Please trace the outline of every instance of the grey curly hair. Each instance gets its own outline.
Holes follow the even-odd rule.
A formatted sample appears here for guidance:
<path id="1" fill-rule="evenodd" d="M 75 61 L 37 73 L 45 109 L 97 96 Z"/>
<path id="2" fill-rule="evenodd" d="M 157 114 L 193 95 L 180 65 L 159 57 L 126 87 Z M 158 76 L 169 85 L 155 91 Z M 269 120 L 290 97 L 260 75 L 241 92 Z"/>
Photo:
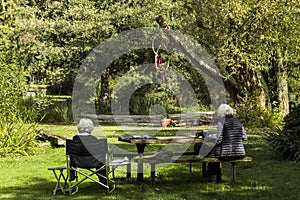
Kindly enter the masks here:
<path id="1" fill-rule="evenodd" d="M 234 110 L 233 108 L 226 104 L 221 104 L 218 109 L 217 112 L 218 116 L 222 116 L 221 117 L 228 115 L 233 115 L 235 111 Z"/>
<path id="2" fill-rule="evenodd" d="M 78 132 L 82 133 L 85 132 L 90 133 L 92 132 L 94 128 L 94 124 L 91 119 L 86 118 L 82 118 L 77 125 L 77 128 Z"/>

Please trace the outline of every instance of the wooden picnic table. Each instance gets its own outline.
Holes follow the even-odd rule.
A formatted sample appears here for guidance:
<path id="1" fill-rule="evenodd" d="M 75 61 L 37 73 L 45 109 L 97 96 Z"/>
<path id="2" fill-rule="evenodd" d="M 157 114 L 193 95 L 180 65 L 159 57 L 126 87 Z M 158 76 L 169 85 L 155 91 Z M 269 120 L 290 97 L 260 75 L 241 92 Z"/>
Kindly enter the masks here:
<path id="1" fill-rule="evenodd" d="M 141 135 L 142 136 L 137 136 L 119 137 L 119 141 L 135 144 L 137 149 L 137 151 L 140 157 L 142 157 L 144 152 L 145 147 L 149 144 L 159 144 L 178 143 L 184 144 L 189 143 L 202 143 L 204 139 L 191 136 L 176 136 L 160 137 Z M 143 163 L 138 163 L 137 166 L 137 180 L 139 181 L 143 181 Z"/>

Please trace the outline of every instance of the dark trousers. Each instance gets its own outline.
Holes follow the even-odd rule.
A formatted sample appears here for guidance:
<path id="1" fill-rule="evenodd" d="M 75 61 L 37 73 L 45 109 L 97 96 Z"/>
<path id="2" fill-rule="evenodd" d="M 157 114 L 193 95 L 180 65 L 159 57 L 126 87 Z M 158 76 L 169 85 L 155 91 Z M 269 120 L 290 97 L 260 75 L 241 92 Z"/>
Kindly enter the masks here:
<path id="1" fill-rule="evenodd" d="M 207 171 L 207 175 L 208 175 L 210 181 L 213 182 L 220 182 L 221 180 L 221 164 L 218 162 L 214 163 L 208 163 Z"/>

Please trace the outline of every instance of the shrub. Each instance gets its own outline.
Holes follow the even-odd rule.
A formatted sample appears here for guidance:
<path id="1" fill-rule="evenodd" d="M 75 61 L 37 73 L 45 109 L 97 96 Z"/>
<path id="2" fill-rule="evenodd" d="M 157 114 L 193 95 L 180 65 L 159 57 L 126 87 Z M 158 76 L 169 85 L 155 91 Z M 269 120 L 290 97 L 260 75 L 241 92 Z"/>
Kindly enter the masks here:
<path id="1" fill-rule="evenodd" d="M 276 131 L 271 132 L 267 134 L 266 139 L 267 141 L 270 145 L 275 151 L 277 153 L 285 159 L 300 161 L 300 125 L 299 127 L 300 122 L 300 105 L 298 105 L 292 112 L 284 118 L 284 124 L 283 128 Z"/>
<path id="2" fill-rule="evenodd" d="M 3 118 L 0 122 L 0 156 L 15 155 L 28 155 L 28 153 L 32 153 L 31 149 L 34 145 L 34 140 L 36 136 L 36 126 L 38 126 L 34 123 L 28 123 L 25 121 L 21 119 L 16 116 L 11 116 L 14 118 Z"/>
<path id="3" fill-rule="evenodd" d="M 274 108 L 272 111 L 266 110 L 268 109 L 263 109 L 256 104 L 254 103 L 249 103 L 247 106 L 243 105 L 238 105 L 237 112 L 238 117 L 246 127 L 257 128 L 266 128 L 277 129 L 282 127 L 283 125 L 283 119 L 284 115 L 283 114 L 279 112 L 278 108 L 274 104 Z"/>
<path id="4" fill-rule="evenodd" d="M 30 123 L 31 111 L 22 104 L 23 100 L 23 96 L 25 89 L 24 85 L 25 81 L 23 69 L 15 63 L 7 64 L 0 58 L 0 108 L 1 112 L 0 119 L 0 156 L 5 156 L 11 154 L 27 154 L 34 143 L 34 139 L 36 135 L 35 131 L 36 123 Z"/>
<path id="5" fill-rule="evenodd" d="M 63 100 L 52 99 L 51 104 L 50 104 L 41 111 L 42 116 L 43 114 L 43 118 L 42 122 L 51 123 L 61 123 L 68 124 L 73 122 L 72 107 L 71 101 L 67 100 L 69 99 Z"/>
<path id="6" fill-rule="evenodd" d="M 41 95 L 37 95 L 32 97 L 27 97 L 23 100 L 22 104 L 29 110 L 33 111 L 30 117 L 31 121 L 47 123 L 59 123 L 68 124 L 72 122 L 73 122 L 72 107 L 72 105 L 70 96 L 59 96 Z"/>

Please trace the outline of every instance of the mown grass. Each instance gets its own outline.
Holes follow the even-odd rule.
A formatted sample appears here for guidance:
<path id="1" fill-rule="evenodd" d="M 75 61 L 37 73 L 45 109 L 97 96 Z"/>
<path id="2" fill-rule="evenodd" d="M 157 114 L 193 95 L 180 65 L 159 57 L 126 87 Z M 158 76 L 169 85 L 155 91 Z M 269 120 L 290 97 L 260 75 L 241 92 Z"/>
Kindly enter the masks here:
<path id="1" fill-rule="evenodd" d="M 188 164 L 172 164 L 157 170 L 156 187 L 150 187 L 150 173 L 145 174 L 145 179 L 143 183 L 136 181 L 136 175 L 133 170 L 132 179 L 126 179 L 124 171 L 116 171 L 116 177 L 117 187 L 114 192 L 107 194 L 105 189 L 101 189 L 95 184 L 91 182 L 82 183 L 78 193 L 72 196 L 66 195 L 59 193 L 53 197 L 52 192 L 55 185 L 55 179 L 51 171 L 46 170 L 48 167 L 65 165 L 65 148 L 55 148 L 42 143 L 36 149 L 35 155 L 26 157 L 0 158 L 0 199 L 9 199 L 13 200 L 26 199 L 38 200 L 63 199 L 133 199 L 161 199 L 165 200 L 172 199 L 185 200 L 202 199 L 206 200 L 223 199 L 233 200 L 248 199 L 299 199 L 298 193 L 300 182 L 300 163 L 281 160 L 275 157 L 270 153 L 266 144 L 262 138 L 263 130 L 248 130 L 248 134 L 249 140 L 245 143 L 246 149 L 248 154 L 254 158 L 253 162 L 237 164 L 237 182 L 231 185 L 230 178 L 230 167 L 227 163 L 222 165 L 222 183 L 218 184 L 211 184 L 201 177 L 201 164 L 194 164 L 192 172 L 190 174 Z M 76 134 L 76 129 L 70 126 L 42 125 L 40 128 L 59 134 L 63 135 L 69 138 Z M 128 150 L 135 151 L 135 147 L 131 144 L 123 144 L 118 142 L 116 137 L 124 132 L 111 127 L 105 127 L 104 133 L 108 136 L 110 142 L 116 145 L 121 145 Z M 146 149 L 151 150 L 158 147 L 149 145 Z M 171 129 L 164 134 L 173 134 Z"/>

